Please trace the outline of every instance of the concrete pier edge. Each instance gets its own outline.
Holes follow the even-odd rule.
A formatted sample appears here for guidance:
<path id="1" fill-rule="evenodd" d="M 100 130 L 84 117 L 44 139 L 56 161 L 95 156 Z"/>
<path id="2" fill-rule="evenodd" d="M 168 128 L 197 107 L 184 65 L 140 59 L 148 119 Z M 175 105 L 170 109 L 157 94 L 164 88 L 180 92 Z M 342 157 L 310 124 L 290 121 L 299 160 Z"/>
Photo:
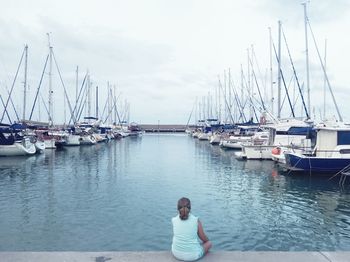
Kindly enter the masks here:
<path id="1" fill-rule="evenodd" d="M 172 255 L 169 251 L 126 252 L 122 252 L 0 252 L 0 262 L 7 262 L 67 262 L 84 262 L 88 261 L 97 262 L 111 262 L 115 261 L 122 262 L 174 262 L 178 261 Z M 316 252 L 261 252 L 249 251 L 245 252 L 239 251 L 215 251 L 210 253 L 199 261 L 206 262 L 227 262 L 231 261 L 238 262 L 278 262 L 296 262 L 300 261 L 313 262 L 346 262 L 350 261 L 350 252 L 328 252 L 324 251 Z"/>

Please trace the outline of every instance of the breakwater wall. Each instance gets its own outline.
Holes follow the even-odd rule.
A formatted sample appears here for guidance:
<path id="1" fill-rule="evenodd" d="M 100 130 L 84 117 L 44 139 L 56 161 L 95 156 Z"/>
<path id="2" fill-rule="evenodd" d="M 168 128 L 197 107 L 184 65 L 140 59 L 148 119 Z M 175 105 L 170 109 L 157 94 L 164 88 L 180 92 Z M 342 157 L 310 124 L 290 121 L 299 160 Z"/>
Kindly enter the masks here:
<path id="1" fill-rule="evenodd" d="M 139 126 L 145 131 L 148 132 L 185 132 L 186 128 L 186 125 L 180 125 L 164 124 L 160 125 L 156 124 L 144 124 Z"/>

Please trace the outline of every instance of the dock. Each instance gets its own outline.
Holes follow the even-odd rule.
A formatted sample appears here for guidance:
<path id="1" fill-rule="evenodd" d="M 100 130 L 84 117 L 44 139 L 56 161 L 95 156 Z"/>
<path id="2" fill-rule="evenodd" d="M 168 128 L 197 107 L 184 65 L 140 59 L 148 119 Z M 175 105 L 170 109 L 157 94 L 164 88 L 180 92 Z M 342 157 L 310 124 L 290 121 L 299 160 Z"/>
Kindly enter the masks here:
<path id="1" fill-rule="evenodd" d="M 160 125 L 154 124 L 145 124 L 140 126 L 146 133 L 166 132 L 185 132 L 186 128 L 186 125 L 180 125 L 164 124 Z"/>
<path id="2" fill-rule="evenodd" d="M 77 262 L 155 262 L 178 262 L 169 251 L 160 251 L 158 252 L 151 251 L 147 252 L 0 252 L 0 261 L 5 262 L 64 262 L 64 261 L 68 262 L 72 261 Z M 264 261 L 273 262 L 293 262 L 297 261 L 318 262 L 344 262 L 349 261 L 350 252 L 326 252 L 322 251 L 308 252 L 257 252 L 251 251 L 247 252 L 237 251 L 220 251 L 216 252 L 212 252 L 198 261 L 209 262 L 266 262 Z"/>

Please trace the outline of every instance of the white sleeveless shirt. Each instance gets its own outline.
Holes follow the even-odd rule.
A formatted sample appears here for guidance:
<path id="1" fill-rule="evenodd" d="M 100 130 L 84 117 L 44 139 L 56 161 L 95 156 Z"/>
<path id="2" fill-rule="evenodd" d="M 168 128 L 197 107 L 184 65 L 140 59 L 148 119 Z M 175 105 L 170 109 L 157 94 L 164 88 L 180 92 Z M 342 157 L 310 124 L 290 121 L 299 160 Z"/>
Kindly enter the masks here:
<path id="1" fill-rule="evenodd" d="M 172 218 L 173 230 L 172 252 L 175 257 L 181 260 L 190 261 L 196 260 L 203 256 L 204 252 L 202 245 L 198 236 L 198 218 L 190 213 L 186 220 L 181 220 L 178 214 L 175 218 Z"/>

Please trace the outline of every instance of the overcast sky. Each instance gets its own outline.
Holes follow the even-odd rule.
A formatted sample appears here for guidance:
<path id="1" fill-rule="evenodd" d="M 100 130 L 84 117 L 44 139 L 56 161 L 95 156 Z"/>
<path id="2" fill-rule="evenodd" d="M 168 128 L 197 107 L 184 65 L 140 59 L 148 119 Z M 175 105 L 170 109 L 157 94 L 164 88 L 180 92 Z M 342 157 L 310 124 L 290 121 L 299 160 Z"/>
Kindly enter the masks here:
<path id="1" fill-rule="evenodd" d="M 79 79 L 80 83 L 88 69 L 94 86 L 98 85 L 100 90 L 100 106 L 101 112 L 107 97 L 107 82 L 116 86 L 117 94 L 121 93 L 120 101 L 127 100 L 130 104 L 130 120 L 143 124 L 159 122 L 177 124 L 186 123 L 196 99 L 201 99 L 210 92 L 213 96 L 218 85 L 218 74 L 223 79 L 224 70 L 231 70 L 233 82 L 238 85 L 240 80 L 240 65 L 247 69 L 247 49 L 253 47 L 261 73 L 258 76 L 260 82 L 269 81 L 267 75 L 269 64 L 269 34 L 268 27 L 272 27 L 272 33 L 275 44 L 277 44 L 277 21 L 281 20 L 301 84 L 305 82 L 305 56 L 304 17 L 302 1 L 294 0 L 257 0 L 253 1 L 219 0 L 175 0 L 135 0 L 121 1 L 117 0 L 83 1 L 64 0 L 58 1 L 41 0 L 25 1 L 14 0 L 8 1 L 0 0 L 1 11 L 0 22 L 0 92 L 5 102 L 7 98 L 5 86 L 10 89 L 25 44 L 29 45 L 28 66 L 28 78 L 29 90 L 27 106 L 28 116 L 48 51 L 48 42 L 47 33 L 50 32 L 52 46 L 66 86 L 71 98 L 75 97 L 75 68 L 79 65 Z M 350 26 L 350 2 L 346 0 L 315 0 L 308 3 L 309 19 L 323 58 L 325 39 L 327 39 L 327 73 L 341 112 L 345 120 L 349 121 L 350 105 L 349 79 L 350 37 L 348 33 Z M 311 105 L 314 113 L 318 118 L 323 108 L 323 73 L 309 32 Z M 62 124 L 64 117 L 63 89 L 56 70 L 53 74 L 54 102 L 54 121 Z M 21 69 L 18 80 L 15 86 L 13 99 L 20 115 L 23 109 L 23 69 Z M 290 80 L 291 69 L 286 48 L 282 46 L 283 61 L 287 85 Z M 335 115 L 334 106 L 328 92 L 327 97 L 327 116 Z M 45 73 L 42 90 L 43 100 L 48 99 L 47 76 Z M 41 108 L 42 120 L 48 119 L 43 107 Z M 274 58 L 274 82 L 277 78 L 276 62 Z"/>

